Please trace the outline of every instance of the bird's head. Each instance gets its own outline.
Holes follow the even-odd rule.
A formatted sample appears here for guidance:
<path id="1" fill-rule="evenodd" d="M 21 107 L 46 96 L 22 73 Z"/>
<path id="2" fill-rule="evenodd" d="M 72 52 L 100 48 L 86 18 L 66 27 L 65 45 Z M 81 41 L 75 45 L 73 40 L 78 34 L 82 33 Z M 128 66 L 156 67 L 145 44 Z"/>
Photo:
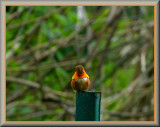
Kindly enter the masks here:
<path id="1" fill-rule="evenodd" d="M 78 76 L 81 76 L 85 71 L 83 66 L 82 65 L 78 65 L 75 67 L 75 71 L 76 71 Z"/>

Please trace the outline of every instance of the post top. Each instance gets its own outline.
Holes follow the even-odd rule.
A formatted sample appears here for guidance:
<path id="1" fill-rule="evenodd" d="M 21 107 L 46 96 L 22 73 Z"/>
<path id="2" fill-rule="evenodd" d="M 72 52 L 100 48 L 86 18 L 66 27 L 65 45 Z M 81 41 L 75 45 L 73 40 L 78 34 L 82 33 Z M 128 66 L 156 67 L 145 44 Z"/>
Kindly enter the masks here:
<path id="1" fill-rule="evenodd" d="M 101 93 L 101 91 L 80 91 L 77 93 L 81 93 L 79 92 L 84 93 Z"/>

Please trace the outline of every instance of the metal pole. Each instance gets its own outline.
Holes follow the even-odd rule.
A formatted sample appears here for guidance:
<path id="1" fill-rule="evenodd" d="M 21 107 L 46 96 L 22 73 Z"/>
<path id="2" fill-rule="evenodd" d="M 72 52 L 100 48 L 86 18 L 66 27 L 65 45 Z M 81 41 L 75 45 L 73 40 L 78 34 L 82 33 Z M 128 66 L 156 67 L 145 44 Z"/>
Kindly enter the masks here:
<path id="1" fill-rule="evenodd" d="M 101 96 L 101 92 L 96 92 L 98 91 L 92 92 L 93 91 L 89 91 L 85 92 L 77 92 L 76 97 L 76 121 L 100 121 L 100 112 Z"/>

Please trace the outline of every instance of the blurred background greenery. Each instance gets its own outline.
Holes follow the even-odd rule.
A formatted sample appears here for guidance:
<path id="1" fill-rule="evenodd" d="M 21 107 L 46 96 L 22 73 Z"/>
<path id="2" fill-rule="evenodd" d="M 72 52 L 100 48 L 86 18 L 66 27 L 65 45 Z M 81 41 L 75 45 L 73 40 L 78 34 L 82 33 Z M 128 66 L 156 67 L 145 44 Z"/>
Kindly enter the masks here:
<path id="1" fill-rule="evenodd" d="M 74 73 L 75 65 L 82 64 L 90 77 L 91 83 L 90 90 L 102 91 L 101 116 L 101 121 L 149 121 L 154 120 L 154 34 L 154 7 L 150 6 L 110 7 L 106 6 L 54 6 L 7 6 L 6 9 L 6 70 L 7 105 L 6 109 L 7 115 L 7 121 L 74 121 L 75 109 L 75 94 L 70 85 L 71 78 Z"/>

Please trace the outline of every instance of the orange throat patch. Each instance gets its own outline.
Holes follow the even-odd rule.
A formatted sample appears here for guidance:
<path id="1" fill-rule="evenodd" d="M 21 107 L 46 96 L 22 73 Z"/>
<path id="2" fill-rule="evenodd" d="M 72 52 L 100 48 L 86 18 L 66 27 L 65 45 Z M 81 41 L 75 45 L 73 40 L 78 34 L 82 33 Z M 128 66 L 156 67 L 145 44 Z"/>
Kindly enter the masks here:
<path id="1" fill-rule="evenodd" d="M 72 79 L 87 78 L 89 78 L 89 77 L 85 71 L 81 76 L 76 75 L 78 74 L 77 73 L 76 71 L 72 77 Z"/>

